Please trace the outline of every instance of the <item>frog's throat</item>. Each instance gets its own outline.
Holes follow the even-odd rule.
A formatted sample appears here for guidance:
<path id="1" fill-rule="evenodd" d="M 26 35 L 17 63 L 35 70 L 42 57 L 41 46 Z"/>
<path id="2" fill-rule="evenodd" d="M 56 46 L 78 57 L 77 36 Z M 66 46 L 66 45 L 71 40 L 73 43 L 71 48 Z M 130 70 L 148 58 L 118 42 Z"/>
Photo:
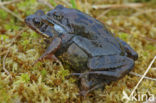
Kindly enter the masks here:
<path id="1" fill-rule="evenodd" d="M 67 27 L 56 20 L 47 16 L 42 16 L 42 18 L 40 18 L 44 21 L 42 22 L 45 22 L 50 25 L 53 26 L 56 24 L 60 26 L 65 30 L 63 31 L 70 33 L 69 27 L 68 29 Z"/>

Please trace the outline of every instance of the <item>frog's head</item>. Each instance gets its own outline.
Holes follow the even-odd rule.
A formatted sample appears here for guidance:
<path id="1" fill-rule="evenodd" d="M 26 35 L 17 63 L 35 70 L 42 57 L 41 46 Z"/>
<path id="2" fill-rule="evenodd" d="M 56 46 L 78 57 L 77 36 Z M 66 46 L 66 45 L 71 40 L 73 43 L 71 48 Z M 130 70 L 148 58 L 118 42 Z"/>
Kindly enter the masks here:
<path id="1" fill-rule="evenodd" d="M 25 23 L 32 29 L 38 33 L 47 37 L 52 37 L 53 36 L 52 32 L 52 28 L 45 23 L 41 21 L 43 20 L 40 18 L 45 15 L 43 11 L 41 10 L 36 11 L 34 14 L 33 14 L 29 16 L 28 15 L 25 19 Z"/>
<path id="2" fill-rule="evenodd" d="M 77 19 L 79 14 L 83 14 L 81 12 L 75 9 L 67 8 L 61 5 L 59 5 L 55 7 L 56 8 L 52 10 L 47 13 L 47 15 L 46 15 L 41 19 L 44 21 L 48 24 L 55 27 L 53 28 L 60 33 L 64 33 L 65 32 L 69 33 L 72 32 L 73 34 L 73 29 L 76 27 L 73 27 L 78 25 L 76 24 L 80 24 L 76 22 L 76 18 Z"/>

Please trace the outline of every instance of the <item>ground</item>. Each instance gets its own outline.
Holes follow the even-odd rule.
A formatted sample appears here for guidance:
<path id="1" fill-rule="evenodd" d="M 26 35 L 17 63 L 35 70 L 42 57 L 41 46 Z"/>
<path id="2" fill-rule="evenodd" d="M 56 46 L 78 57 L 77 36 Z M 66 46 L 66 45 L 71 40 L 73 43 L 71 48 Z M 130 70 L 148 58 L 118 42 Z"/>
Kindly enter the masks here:
<path id="1" fill-rule="evenodd" d="M 155 0 L 102 0 L 59 0 L 61 1 L 53 0 L 16 0 L 12 2 L 6 0 L 2 0 L 0 3 L 0 67 L 0 99 L 1 103 L 18 103 L 22 102 L 35 103 L 52 103 L 50 102 L 59 103 L 82 103 L 80 102 L 89 103 L 123 103 L 127 100 L 121 100 L 125 93 L 129 95 L 137 84 L 140 79 L 140 77 L 134 75 L 134 73 L 143 75 L 147 68 L 150 63 L 156 54 L 156 8 L 156 4 Z M 118 81 L 116 81 L 109 85 L 103 90 L 99 89 L 89 94 L 84 98 L 79 97 L 79 89 L 76 83 L 77 78 L 66 78 L 72 71 L 69 69 L 65 69 L 61 64 L 54 63 L 50 60 L 44 60 L 32 66 L 32 64 L 35 60 L 41 56 L 47 46 L 45 42 L 43 37 L 39 35 L 26 26 L 23 21 L 26 16 L 33 14 L 36 10 L 41 9 L 46 12 L 54 8 L 58 4 L 62 4 L 67 7 L 76 8 L 96 18 L 102 22 L 118 37 L 125 41 L 135 49 L 139 55 L 139 59 L 135 62 L 135 66 L 131 74 L 126 75 L 126 76 Z M 147 94 L 149 98 L 151 94 L 154 94 L 156 98 L 156 80 L 143 79 L 134 94 L 136 99 L 130 102 L 136 103 L 136 101 L 143 102 L 138 98 L 143 94 Z M 155 61 L 146 76 L 152 78 L 156 78 L 156 61 Z M 137 2 L 137 5 L 133 4 Z"/>

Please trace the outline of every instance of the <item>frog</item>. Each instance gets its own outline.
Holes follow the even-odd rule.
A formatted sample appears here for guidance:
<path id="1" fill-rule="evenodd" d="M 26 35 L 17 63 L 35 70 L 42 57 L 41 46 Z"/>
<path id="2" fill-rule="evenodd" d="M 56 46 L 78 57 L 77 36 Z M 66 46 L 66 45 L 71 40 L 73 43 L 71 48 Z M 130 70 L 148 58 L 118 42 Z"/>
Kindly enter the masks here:
<path id="1" fill-rule="evenodd" d="M 76 9 L 71 8 L 67 8 L 62 5 L 57 5 L 54 9 L 46 13 L 46 14 L 41 10 L 36 11 L 34 14 L 30 15 L 25 18 L 25 23 L 32 29 L 38 33 L 43 35 L 49 38 L 53 38 L 53 39 L 45 51 L 37 61 L 41 60 L 49 55 L 53 59 L 58 60 L 66 67 L 70 67 L 74 71 L 71 75 L 79 77 L 79 84 L 80 90 L 82 95 L 85 95 L 94 90 L 98 88 L 104 87 L 113 81 L 116 81 L 122 78 L 127 74 L 134 68 L 135 62 L 138 58 L 138 55 L 131 46 L 119 38 L 117 37 L 106 28 L 104 24 L 99 21 L 91 16 Z"/>

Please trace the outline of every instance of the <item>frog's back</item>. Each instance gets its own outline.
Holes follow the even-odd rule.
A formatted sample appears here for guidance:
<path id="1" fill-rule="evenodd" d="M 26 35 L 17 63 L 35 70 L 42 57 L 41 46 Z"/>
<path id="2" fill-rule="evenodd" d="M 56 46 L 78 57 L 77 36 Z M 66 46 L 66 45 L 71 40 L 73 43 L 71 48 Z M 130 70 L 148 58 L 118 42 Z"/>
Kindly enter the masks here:
<path id="1" fill-rule="evenodd" d="M 83 13 L 78 10 L 76 10 L 80 12 L 77 13 L 78 18 L 74 21 L 77 21 L 77 23 L 80 23 L 84 25 L 83 28 L 84 26 L 84 32 L 85 30 L 84 36 L 85 34 L 89 36 L 91 40 L 92 39 L 97 40 L 97 39 L 101 41 L 102 39 L 102 41 L 106 38 L 112 38 L 110 39 L 117 43 L 119 42 L 115 39 L 115 35 L 110 32 L 105 25 L 96 19 L 92 17 L 87 14 Z"/>
<path id="2" fill-rule="evenodd" d="M 59 12 L 62 12 L 64 18 L 65 18 L 69 21 L 66 23 L 66 27 L 67 25 L 73 32 L 73 34 L 79 35 L 88 39 L 92 41 L 97 46 L 105 48 L 106 44 L 105 46 L 106 41 L 108 44 L 109 42 L 111 46 L 112 44 L 116 49 L 121 50 L 120 48 L 120 44 L 116 39 L 114 35 L 105 27 L 105 25 L 96 19 L 78 10 L 69 8 L 64 8 L 64 7 L 59 9 Z"/>
<path id="3" fill-rule="evenodd" d="M 115 35 L 110 32 L 105 26 L 105 25 L 96 19 L 86 14 L 81 12 L 82 11 L 76 10 L 75 10 L 77 18 L 76 17 L 74 21 L 78 24 L 76 25 L 82 25 L 80 26 L 81 28 L 78 32 L 78 34 L 82 35 L 82 36 L 87 38 L 91 40 L 97 44 L 98 45 L 103 45 L 105 41 L 106 42 L 107 42 L 113 45 L 114 45 L 115 48 L 121 51 L 122 51 L 121 49 L 120 42 L 116 39 Z"/>

